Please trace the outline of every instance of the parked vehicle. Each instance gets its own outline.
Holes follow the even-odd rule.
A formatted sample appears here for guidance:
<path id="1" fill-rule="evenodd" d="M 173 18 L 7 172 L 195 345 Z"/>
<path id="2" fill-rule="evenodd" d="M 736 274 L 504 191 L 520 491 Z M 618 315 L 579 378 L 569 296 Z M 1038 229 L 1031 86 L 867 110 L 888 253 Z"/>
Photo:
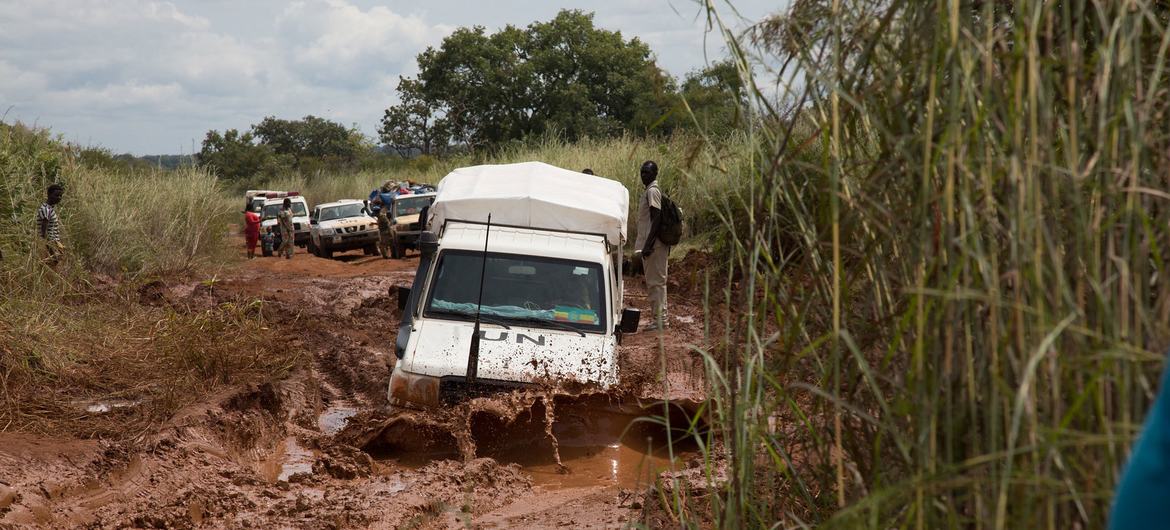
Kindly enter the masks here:
<path id="1" fill-rule="evenodd" d="M 403 309 L 396 347 L 397 359 L 387 391 L 392 405 L 409 407 L 437 407 L 481 392 L 545 383 L 578 383 L 603 389 L 619 382 L 616 349 L 623 334 L 637 330 L 639 312 L 623 308 L 622 246 L 626 240 L 629 194 L 621 183 L 536 162 L 483 166 L 458 169 L 444 178 L 428 215 L 428 229 L 418 238 L 421 256 L 413 286 L 399 290 L 399 305 Z"/>
<path id="2" fill-rule="evenodd" d="M 310 252 L 320 257 L 332 258 L 333 253 L 357 249 L 362 249 L 366 255 L 377 255 L 378 232 L 377 221 L 369 215 L 366 204 L 361 200 L 344 199 L 316 206 L 310 216 L 310 233 L 308 248 Z"/>
<path id="3" fill-rule="evenodd" d="M 247 190 L 245 193 L 246 204 L 245 208 L 250 211 L 264 208 L 263 207 L 264 202 L 269 198 L 273 198 L 283 193 L 287 195 L 287 192 L 284 192 L 272 190 Z"/>
<path id="4" fill-rule="evenodd" d="M 293 214 L 295 245 L 304 247 L 309 241 L 309 221 L 308 204 L 305 198 L 297 192 L 281 192 L 268 194 L 278 196 L 266 198 L 263 204 L 262 214 L 261 232 L 272 226 L 275 232 L 279 232 L 277 216 L 282 208 L 284 199 L 287 198 L 291 200 L 291 207 Z"/>
<path id="5" fill-rule="evenodd" d="M 421 213 L 431 206 L 438 194 L 433 193 L 415 193 L 395 196 L 391 202 L 390 216 L 391 243 L 390 252 L 392 258 L 404 258 L 407 249 L 417 249 L 419 236 L 422 232 Z"/>

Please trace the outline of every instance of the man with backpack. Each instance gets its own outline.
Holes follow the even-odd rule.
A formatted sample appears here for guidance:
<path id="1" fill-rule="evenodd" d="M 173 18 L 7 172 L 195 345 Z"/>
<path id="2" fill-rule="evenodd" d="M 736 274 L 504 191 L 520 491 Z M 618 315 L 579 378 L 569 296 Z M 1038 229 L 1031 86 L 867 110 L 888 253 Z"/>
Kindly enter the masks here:
<path id="1" fill-rule="evenodd" d="M 661 191 L 657 183 L 658 169 L 656 162 L 647 160 L 641 167 L 640 174 L 642 182 L 646 188 L 639 202 L 637 222 L 637 238 L 635 244 L 636 254 L 640 254 L 643 265 L 644 278 L 652 308 L 653 319 L 646 329 L 651 330 L 663 330 L 668 326 L 666 293 L 669 247 L 678 243 L 681 231 L 678 208 Z"/>

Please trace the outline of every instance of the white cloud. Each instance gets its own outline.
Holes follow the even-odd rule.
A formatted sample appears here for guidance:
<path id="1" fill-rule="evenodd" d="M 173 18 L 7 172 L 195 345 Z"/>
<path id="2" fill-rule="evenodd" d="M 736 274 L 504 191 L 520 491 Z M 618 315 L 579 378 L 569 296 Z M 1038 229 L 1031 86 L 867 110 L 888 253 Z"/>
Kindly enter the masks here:
<path id="1" fill-rule="evenodd" d="M 40 123 L 73 140 L 141 154 L 189 150 L 192 138 L 197 144 L 209 129 L 245 128 L 268 115 L 294 119 L 311 113 L 349 125 L 357 122 L 367 134 L 374 134 L 384 109 L 394 102 L 398 76 L 416 74 L 415 56 L 427 47 L 437 45 L 458 26 L 483 25 L 491 31 L 510 23 L 522 27 L 536 20 L 549 20 L 561 7 L 596 12 L 598 25 L 647 42 L 659 56 L 660 64 L 678 76 L 701 65 L 702 23 L 693 18 L 698 7 L 689 0 L 559 0 L 496 0 L 489 2 L 447 0 L 302 0 L 292 4 L 279 0 L 0 0 L 0 113 L 5 119 Z M 775 0 L 736 0 L 737 5 L 753 2 L 770 11 Z"/>
<path id="2" fill-rule="evenodd" d="M 291 4 L 277 21 L 278 40 L 288 62 L 300 76 L 316 84 L 353 88 L 367 86 L 387 72 L 398 72 L 427 46 L 437 44 L 455 28 L 440 24 L 429 24 L 419 16 L 398 14 L 383 6 L 377 6 L 364 10 L 343 0 L 315 0 Z"/>

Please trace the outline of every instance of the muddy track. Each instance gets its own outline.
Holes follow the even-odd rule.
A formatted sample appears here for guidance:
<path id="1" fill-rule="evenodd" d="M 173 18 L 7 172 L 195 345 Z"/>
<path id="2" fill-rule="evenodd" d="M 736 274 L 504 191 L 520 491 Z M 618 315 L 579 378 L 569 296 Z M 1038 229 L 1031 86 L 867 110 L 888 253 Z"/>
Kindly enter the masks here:
<path id="1" fill-rule="evenodd" d="M 385 260 L 348 255 L 327 261 L 301 254 L 293 260 L 256 259 L 219 274 L 216 282 L 187 282 L 157 288 L 152 300 L 193 312 L 227 301 L 261 300 L 263 317 L 288 340 L 272 346 L 302 350 L 306 360 L 287 377 L 262 384 L 230 389 L 184 409 L 147 437 L 123 442 L 50 439 L 0 432 L 0 526 L 25 525 L 52 527 L 335 527 L 620 527 L 647 517 L 642 493 L 661 470 L 684 465 L 684 458 L 668 459 L 660 430 L 631 424 L 639 410 L 667 391 L 682 404 L 702 400 L 702 364 L 687 346 L 702 341 L 701 308 L 681 300 L 674 301 L 675 327 L 667 335 L 629 335 L 621 349 L 623 387 L 608 395 L 572 396 L 533 393 L 478 400 L 441 415 L 389 411 L 385 396 L 398 317 L 390 291 L 411 281 L 417 260 Z M 644 307 L 646 299 L 636 280 L 627 283 L 627 303 Z M 685 458 L 687 446 L 673 447 Z M 660 356 L 660 338 L 668 354 Z"/>

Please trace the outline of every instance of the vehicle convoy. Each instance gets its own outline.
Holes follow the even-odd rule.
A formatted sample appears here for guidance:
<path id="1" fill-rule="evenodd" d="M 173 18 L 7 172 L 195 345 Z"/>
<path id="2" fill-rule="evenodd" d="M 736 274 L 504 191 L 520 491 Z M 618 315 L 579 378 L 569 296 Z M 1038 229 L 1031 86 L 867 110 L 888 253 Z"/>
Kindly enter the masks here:
<path id="1" fill-rule="evenodd" d="M 639 311 L 623 308 L 622 247 L 627 237 L 628 191 L 618 182 L 534 162 L 517 164 L 476 166 L 454 170 L 439 183 L 437 196 L 428 211 L 426 229 L 418 239 L 421 255 L 413 287 L 399 289 L 399 305 L 403 309 L 396 346 L 397 361 L 389 385 L 389 399 L 394 406 L 432 408 L 481 392 L 547 383 L 573 383 L 605 389 L 619 382 L 616 350 L 623 334 L 637 330 Z"/>
<path id="2" fill-rule="evenodd" d="M 377 255 L 378 230 L 376 220 L 368 214 L 366 205 L 362 200 L 344 199 L 335 202 L 317 205 L 310 216 L 310 234 L 308 244 L 309 252 L 322 258 L 332 258 L 333 253 L 357 249 L 362 249 L 366 255 Z"/>
<path id="3" fill-rule="evenodd" d="M 390 253 L 392 258 L 401 258 L 405 257 L 407 249 L 418 249 L 418 242 L 422 229 L 421 215 L 434 201 L 438 194 L 431 192 L 395 196 L 392 201 L 389 213 L 390 229 Z"/>
<path id="4" fill-rule="evenodd" d="M 263 203 L 261 228 L 262 232 L 271 227 L 279 236 L 278 215 L 283 206 L 284 198 L 290 199 L 294 225 L 295 239 L 295 245 L 305 247 L 309 240 L 309 233 L 310 223 L 307 200 L 297 192 L 270 192 Z"/>

